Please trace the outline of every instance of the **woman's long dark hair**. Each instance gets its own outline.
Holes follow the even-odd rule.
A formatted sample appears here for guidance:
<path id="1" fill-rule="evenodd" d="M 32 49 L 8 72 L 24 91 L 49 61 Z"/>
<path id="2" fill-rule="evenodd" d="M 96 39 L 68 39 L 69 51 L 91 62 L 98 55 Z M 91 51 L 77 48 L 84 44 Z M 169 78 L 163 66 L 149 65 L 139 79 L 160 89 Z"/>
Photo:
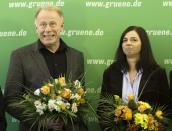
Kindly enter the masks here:
<path id="1" fill-rule="evenodd" d="M 139 37 L 140 37 L 141 43 L 141 47 L 140 58 L 136 65 L 137 72 L 140 69 L 146 70 L 152 68 L 156 67 L 159 65 L 156 62 L 152 52 L 150 42 L 148 36 L 146 32 L 142 27 L 134 26 L 130 26 L 126 29 L 125 29 L 121 36 L 118 48 L 117 49 L 116 55 L 115 56 L 115 60 L 118 65 L 121 69 L 125 72 L 129 70 L 129 66 L 127 61 L 126 56 L 123 51 L 122 47 L 123 41 L 123 39 L 128 32 L 132 31 L 136 31 Z"/>

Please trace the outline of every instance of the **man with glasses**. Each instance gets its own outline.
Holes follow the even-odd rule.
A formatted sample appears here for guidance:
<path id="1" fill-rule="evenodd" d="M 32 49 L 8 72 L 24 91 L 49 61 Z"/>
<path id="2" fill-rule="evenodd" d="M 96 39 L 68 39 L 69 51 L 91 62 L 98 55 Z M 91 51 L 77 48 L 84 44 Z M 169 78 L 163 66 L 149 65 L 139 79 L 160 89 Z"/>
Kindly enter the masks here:
<path id="1" fill-rule="evenodd" d="M 72 80 L 81 79 L 84 73 L 84 61 L 83 54 L 75 49 L 70 47 L 60 38 L 60 34 L 64 28 L 64 20 L 62 12 L 58 7 L 49 6 L 45 7 L 42 7 L 38 9 L 35 15 L 35 23 L 36 31 L 38 35 L 39 39 L 35 42 L 31 44 L 16 50 L 12 54 L 6 83 L 5 96 L 5 101 L 7 108 L 7 112 L 20 121 L 20 131 L 37 131 L 38 126 L 37 128 L 36 123 L 32 128 L 31 126 L 35 121 L 25 121 L 26 118 L 21 117 L 21 109 L 14 109 L 8 106 L 12 103 L 13 98 L 17 97 L 22 94 L 25 90 L 27 88 L 34 91 L 36 89 L 41 87 L 42 82 L 46 81 L 51 77 L 56 78 L 61 75 L 68 77 Z M 68 126 L 64 126 L 64 122 L 62 121 L 55 122 L 47 121 L 47 125 L 44 126 L 49 130 L 55 130 L 72 131 L 72 127 Z M 87 127 L 82 123 L 75 123 L 80 131 L 86 131 Z"/>

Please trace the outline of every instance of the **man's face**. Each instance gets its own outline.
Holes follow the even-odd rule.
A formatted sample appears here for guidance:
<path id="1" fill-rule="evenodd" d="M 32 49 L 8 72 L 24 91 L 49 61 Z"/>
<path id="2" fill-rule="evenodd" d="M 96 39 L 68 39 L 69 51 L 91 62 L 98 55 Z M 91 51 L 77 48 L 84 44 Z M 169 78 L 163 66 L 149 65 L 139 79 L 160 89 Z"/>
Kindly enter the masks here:
<path id="1" fill-rule="evenodd" d="M 64 24 L 63 19 L 63 18 L 59 16 L 59 15 L 56 11 L 48 10 L 44 10 L 40 11 L 40 12 L 35 20 L 36 30 L 39 38 L 42 43 L 47 47 L 53 46 L 57 44 L 60 38 L 60 32 L 63 31 Z"/>

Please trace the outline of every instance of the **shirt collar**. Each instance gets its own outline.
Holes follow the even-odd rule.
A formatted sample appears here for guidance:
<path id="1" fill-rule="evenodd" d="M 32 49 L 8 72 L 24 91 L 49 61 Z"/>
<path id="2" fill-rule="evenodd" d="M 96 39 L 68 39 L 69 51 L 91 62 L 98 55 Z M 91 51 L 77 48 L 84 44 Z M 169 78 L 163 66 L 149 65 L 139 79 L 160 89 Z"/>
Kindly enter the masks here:
<path id="1" fill-rule="evenodd" d="M 55 52 L 62 52 L 66 51 L 67 47 L 67 46 L 63 40 L 61 38 L 60 40 L 60 44 L 59 49 Z M 46 49 L 47 50 L 45 46 L 46 45 L 42 45 L 44 44 L 39 40 L 41 39 L 38 39 L 38 50 L 41 50 Z"/>
<path id="2" fill-rule="evenodd" d="M 141 69 L 136 73 L 139 75 L 143 73 L 143 69 Z M 127 74 L 129 72 L 126 72 L 123 70 L 120 71 L 124 74 Z"/>

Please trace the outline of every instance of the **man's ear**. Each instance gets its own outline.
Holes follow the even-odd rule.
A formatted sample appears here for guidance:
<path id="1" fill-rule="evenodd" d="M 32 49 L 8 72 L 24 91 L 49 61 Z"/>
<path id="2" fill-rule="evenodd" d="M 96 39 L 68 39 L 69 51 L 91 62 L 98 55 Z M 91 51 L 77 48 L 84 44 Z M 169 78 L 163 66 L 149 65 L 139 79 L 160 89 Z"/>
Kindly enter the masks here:
<path id="1" fill-rule="evenodd" d="M 36 21 L 36 19 L 34 23 L 36 33 L 38 33 L 38 29 Z"/>
<path id="2" fill-rule="evenodd" d="M 61 25 L 61 32 L 65 31 L 64 30 L 64 20 Z"/>

